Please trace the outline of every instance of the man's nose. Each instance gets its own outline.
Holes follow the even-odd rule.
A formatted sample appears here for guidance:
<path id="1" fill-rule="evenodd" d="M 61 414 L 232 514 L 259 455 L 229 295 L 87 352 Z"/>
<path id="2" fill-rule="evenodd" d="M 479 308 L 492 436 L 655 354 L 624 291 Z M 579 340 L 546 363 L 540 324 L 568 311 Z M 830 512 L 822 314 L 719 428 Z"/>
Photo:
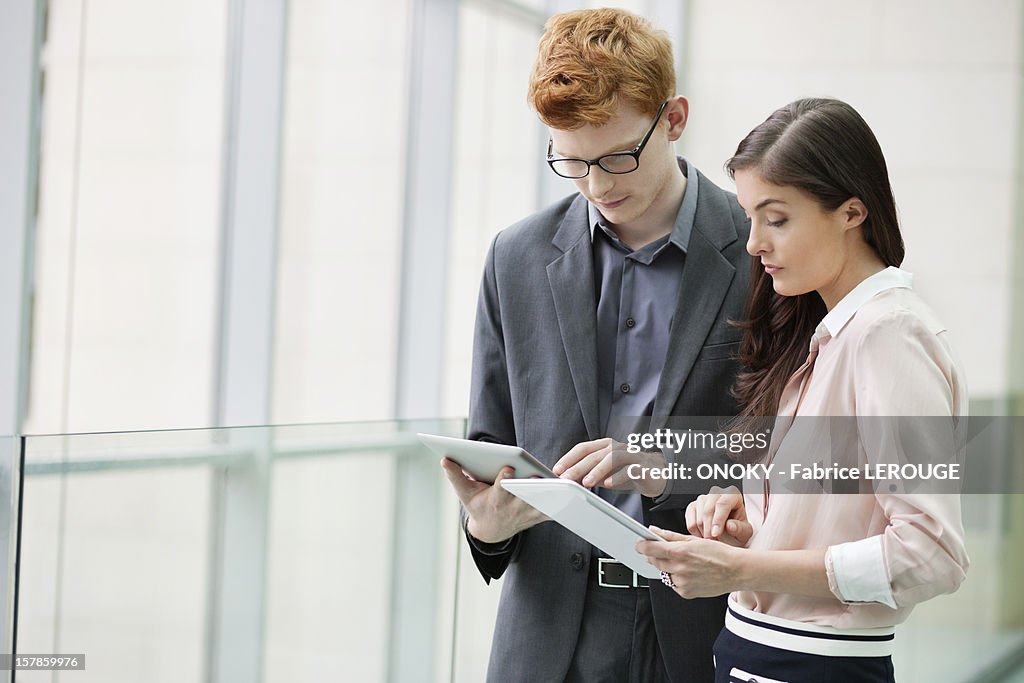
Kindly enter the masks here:
<path id="1" fill-rule="evenodd" d="M 614 180 L 610 174 L 596 164 L 591 166 L 590 172 L 587 178 L 588 186 L 591 196 L 596 197 L 602 197 L 611 189 L 614 184 Z"/>

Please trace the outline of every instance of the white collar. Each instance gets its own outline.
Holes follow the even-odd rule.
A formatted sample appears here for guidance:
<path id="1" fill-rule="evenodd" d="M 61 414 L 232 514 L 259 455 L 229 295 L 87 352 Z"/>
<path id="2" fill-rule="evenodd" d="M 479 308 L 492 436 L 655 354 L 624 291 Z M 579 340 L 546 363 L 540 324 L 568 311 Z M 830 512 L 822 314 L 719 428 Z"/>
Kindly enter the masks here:
<path id="1" fill-rule="evenodd" d="M 896 288 L 912 288 L 913 275 L 895 266 L 891 266 L 870 276 L 862 281 L 840 300 L 836 306 L 823 318 L 816 331 L 815 337 L 820 337 L 822 332 L 835 337 L 865 303 L 878 294 L 886 290 Z"/>

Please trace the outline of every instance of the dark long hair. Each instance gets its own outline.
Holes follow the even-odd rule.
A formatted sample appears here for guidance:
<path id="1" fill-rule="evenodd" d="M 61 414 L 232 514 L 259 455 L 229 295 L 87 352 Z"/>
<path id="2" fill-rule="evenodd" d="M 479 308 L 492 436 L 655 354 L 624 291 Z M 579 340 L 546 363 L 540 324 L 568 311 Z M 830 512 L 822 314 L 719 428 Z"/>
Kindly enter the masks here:
<path id="1" fill-rule="evenodd" d="M 885 264 L 898 266 L 904 258 L 904 247 L 885 161 L 877 140 L 865 121 L 849 104 L 833 99 L 800 99 L 775 111 L 740 142 L 734 155 L 726 163 L 725 169 L 732 178 L 737 170 L 754 170 L 767 183 L 798 188 L 815 198 L 824 209 L 832 212 L 853 196 L 859 198 L 867 209 L 867 217 L 861 227 L 863 237 Z M 743 367 L 731 391 L 741 406 L 740 423 L 776 414 L 784 384 L 806 358 L 809 341 L 827 309 L 817 292 L 785 297 L 774 292 L 772 279 L 755 258 L 744 320 L 737 324 L 744 330 L 739 359 Z"/>

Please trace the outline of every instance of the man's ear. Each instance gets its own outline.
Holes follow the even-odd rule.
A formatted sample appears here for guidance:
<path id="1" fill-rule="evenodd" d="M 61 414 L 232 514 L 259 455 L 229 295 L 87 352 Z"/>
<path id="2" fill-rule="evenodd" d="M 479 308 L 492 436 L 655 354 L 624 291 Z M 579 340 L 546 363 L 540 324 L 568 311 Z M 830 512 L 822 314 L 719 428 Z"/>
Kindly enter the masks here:
<path id="1" fill-rule="evenodd" d="M 862 201 L 856 197 L 852 197 L 845 202 L 839 209 L 839 214 L 843 220 L 845 229 L 855 228 L 860 226 L 864 223 L 868 216 L 868 210 Z"/>
<path id="2" fill-rule="evenodd" d="M 677 141 L 685 128 L 688 118 L 688 102 L 686 98 L 681 96 L 674 96 L 668 100 L 664 115 L 668 122 L 668 137 L 670 141 Z"/>

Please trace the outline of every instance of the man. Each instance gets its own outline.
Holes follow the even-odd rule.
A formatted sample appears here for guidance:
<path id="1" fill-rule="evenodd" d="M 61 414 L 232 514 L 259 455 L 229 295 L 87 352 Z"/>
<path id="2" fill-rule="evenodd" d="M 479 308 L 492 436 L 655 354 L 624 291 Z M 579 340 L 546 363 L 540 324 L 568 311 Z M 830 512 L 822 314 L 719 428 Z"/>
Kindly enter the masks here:
<path id="1" fill-rule="evenodd" d="M 687 99 L 674 95 L 675 79 L 670 41 L 643 19 L 619 9 L 573 11 L 549 19 L 530 82 L 529 100 L 550 131 L 547 159 L 553 171 L 574 181 L 578 192 L 499 233 L 488 252 L 477 314 L 469 423 L 469 438 L 520 445 L 564 476 L 580 481 L 643 522 L 684 532 L 683 510 L 692 497 L 668 494 L 662 480 L 633 481 L 624 475 L 627 459 L 664 465 L 661 454 L 624 455 L 625 426 L 644 416 L 732 415 L 737 409 L 728 392 L 735 375 L 740 332 L 727 321 L 741 318 L 751 265 L 745 247 L 749 226 L 733 195 L 723 192 L 673 151 L 689 115 Z M 685 601 L 657 582 L 650 584 L 570 532 L 503 490 L 499 481 L 491 486 L 469 479 L 453 461 L 441 463 L 465 510 L 466 533 L 476 564 L 486 580 L 505 576 L 487 678 L 492 681 L 712 681 L 711 646 L 724 621 L 725 597 Z"/>

